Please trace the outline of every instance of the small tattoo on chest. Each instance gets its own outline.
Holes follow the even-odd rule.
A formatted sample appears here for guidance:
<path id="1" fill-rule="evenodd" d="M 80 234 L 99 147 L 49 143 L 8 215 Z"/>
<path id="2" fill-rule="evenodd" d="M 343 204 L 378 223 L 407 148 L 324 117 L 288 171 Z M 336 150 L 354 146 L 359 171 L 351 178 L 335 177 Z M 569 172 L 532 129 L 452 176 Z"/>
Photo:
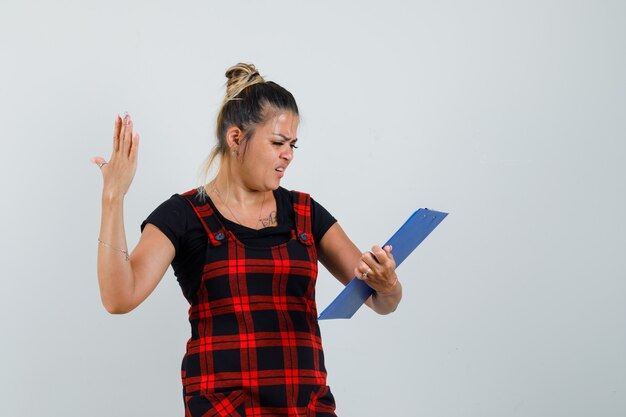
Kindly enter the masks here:
<path id="1" fill-rule="evenodd" d="M 277 224 L 276 211 L 271 211 L 268 216 L 264 218 L 260 218 L 259 221 L 262 223 L 263 227 L 269 227 L 276 226 Z"/>

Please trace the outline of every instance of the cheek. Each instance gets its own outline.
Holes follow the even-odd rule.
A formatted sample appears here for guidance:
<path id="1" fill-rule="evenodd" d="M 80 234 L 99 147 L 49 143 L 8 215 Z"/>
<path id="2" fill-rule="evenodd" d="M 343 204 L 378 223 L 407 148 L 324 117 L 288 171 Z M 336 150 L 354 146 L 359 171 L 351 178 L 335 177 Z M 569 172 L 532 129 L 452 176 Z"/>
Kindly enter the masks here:
<path id="1" fill-rule="evenodd" d="M 255 153 L 246 154 L 244 163 L 242 165 L 243 169 L 251 175 L 261 175 L 266 174 L 274 170 L 274 166 L 273 162 L 275 158 L 273 154 L 269 152 L 255 152 Z"/>

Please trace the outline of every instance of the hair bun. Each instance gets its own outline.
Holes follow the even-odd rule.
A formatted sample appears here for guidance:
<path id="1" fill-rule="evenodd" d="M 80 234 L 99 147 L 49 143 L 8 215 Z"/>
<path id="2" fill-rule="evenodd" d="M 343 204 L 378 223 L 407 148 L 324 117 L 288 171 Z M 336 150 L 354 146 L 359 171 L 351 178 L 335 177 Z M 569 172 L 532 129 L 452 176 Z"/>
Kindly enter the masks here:
<path id="1" fill-rule="evenodd" d="M 253 64 L 239 63 L 227 69 L 225 75 L 227 78 L 225 102 L 229 101 L 235 98 L 246 88 L 252 85 L 265 82 L 262 76 L 258 72 L 256 68 Z"/>

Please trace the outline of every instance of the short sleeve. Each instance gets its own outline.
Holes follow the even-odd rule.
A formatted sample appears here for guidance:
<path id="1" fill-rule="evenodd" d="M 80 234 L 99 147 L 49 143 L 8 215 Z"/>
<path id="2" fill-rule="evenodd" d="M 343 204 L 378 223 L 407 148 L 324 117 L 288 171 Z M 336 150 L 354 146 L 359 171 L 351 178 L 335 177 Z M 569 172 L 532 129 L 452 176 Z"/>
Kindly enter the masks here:
<path id="1" fill-rule="evenodd" d="M 147 223 L 153 224 L 164 234 L 165 234 L 172 243 L 176 251 L 176 255 L 180 253 L 183 237 L 188 227 L 188 216 L 187 212 L 190 208 L 180 195 L 175 194 L 156 208 L 146 219 L 141 225 L 142 233 Z"/>
<path id="2" fill-rule="evenodd" d="M 319 243 L 325 234 L 330 228 L 337 220 L 320 204 L 311 198 L 311 208 L 312 228 L 313 236 L 315 237 L 315 241 Z"/>
<path id="3" fill-rule="evenodd" d="M 186 297 L 191 297 L 200 281 L 207 247 L 207 234 L 191 205 L 180 194 L 175 194 L 155 209 L 141 225 L 141 231 L 149 223 L 157 227 L 172 243 L 175 249 L 175 255 L 172 261 L 172 267 Z"/>

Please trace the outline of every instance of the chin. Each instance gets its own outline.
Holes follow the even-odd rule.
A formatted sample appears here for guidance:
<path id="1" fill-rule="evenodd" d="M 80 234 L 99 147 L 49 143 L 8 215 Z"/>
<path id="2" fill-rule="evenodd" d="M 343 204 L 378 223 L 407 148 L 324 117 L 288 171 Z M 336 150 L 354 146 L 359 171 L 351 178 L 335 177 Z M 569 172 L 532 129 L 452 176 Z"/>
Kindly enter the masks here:
<path id="1" fill-rule="evenodd" d="M 280 187 L 281 181 L 279 180 L 277 181 L 273 181 L 268 184 L 268 188 L 271 190 L 275 190 Z"/>
<path id="2" fill-rule="evenodd" d="M 280 187 L 280 183 L 267 183 L 265 184 L 259 184 L 258 187 L 256 187 L 254 188 L 258 191 L 273 191 Z"/>

